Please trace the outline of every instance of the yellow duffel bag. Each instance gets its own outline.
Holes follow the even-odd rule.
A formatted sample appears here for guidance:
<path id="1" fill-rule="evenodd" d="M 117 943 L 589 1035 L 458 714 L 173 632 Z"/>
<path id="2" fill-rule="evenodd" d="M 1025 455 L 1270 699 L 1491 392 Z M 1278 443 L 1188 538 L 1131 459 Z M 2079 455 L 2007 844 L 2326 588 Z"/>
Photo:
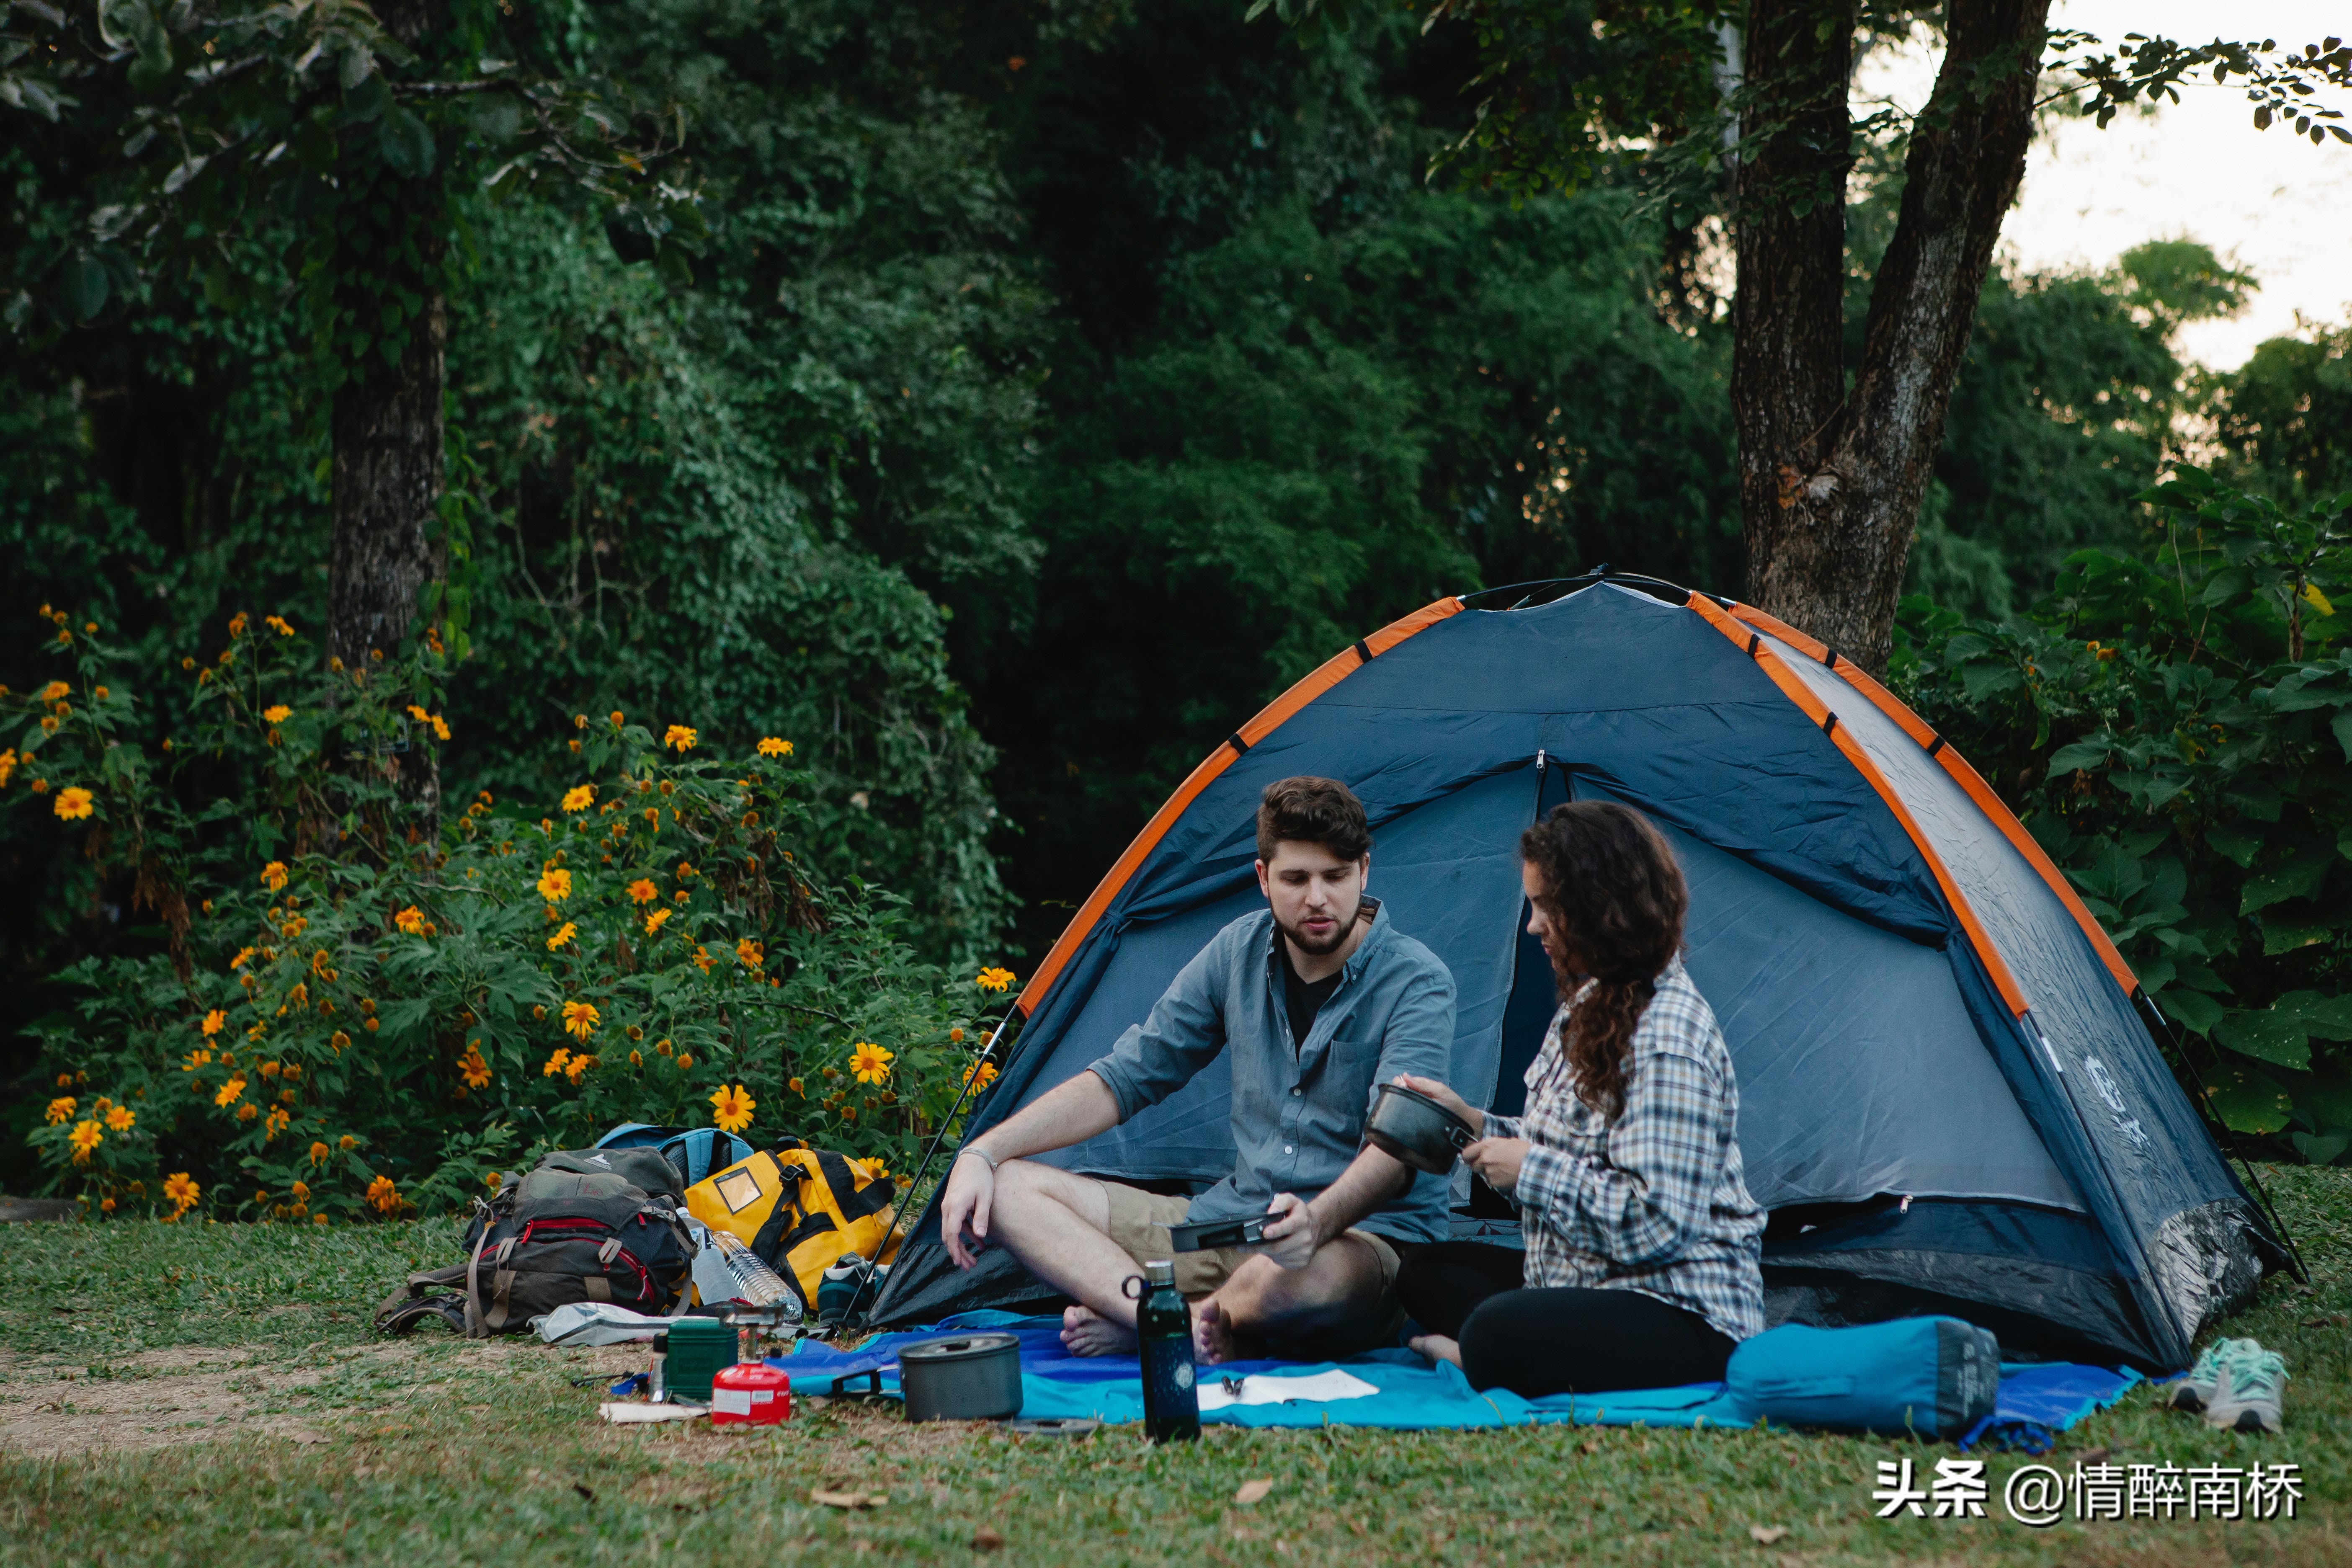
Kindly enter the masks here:
<path id="1" fill-rule="evenodd" d="M 895 1226 L 895 1184 L 888 1177 L 875 1179 L 841 1154 L 813 1149 L 798 1139 L 787 1139 L 775 1147 L 720 1170 L 686 1191 L 688 1212 L 709 1227 L 734 1235 L 779 1272 L 800 1295 L 803 1310 L 814 1318 L 819 1285 L 825 1269 L 850 1252 L 885 1265 L 894 1260 L 902 1236 Z"/>

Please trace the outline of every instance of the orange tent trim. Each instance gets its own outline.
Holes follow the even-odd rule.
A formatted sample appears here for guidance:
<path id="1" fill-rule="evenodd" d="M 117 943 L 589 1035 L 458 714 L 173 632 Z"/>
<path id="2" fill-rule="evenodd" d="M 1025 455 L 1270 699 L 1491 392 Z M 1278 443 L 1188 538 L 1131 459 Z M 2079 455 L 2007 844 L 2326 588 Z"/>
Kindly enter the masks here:
<path id="1" fill-rule="evenodd" d="M 1034 1016 L 1055 980 L 1108 907 L 1165 834 L 1199 795 L 1241 755 L 1230 740 L 1220 743 L 1191 773 L 1142 829 L 1086 900 L 1024 987 L 1016 1005 L 1024 1018 Z M 1242 726 L 1235 735 L 1247 747 L 1256 745 L 1292 716 L 1372 658 L 1464 609 L 1462 599 L 1448 596 L 1405 616 L 1324 662 Z"/>
<path id="2" fill-rule="evenodd" d="M 2006 1004 L 2021 1017 L 2028 1009 L 2023 994 L 1945 865 L 1904 803 L 1848 730 L 1830 724 L 1831 711 L 1772 649 L 1759 646 L 1753 649 L 1753 658 L 1775 685 L 1817 725 L 1826 727 L 1829 739 L 1885 802 L 1912 840 L 1945 893 L 1973 947 Z M 1747 647 L 1751 636 L 1748 628 L 1703 594 L 1692 593 L 1687 605 L 1738 647 Z"/>
<path id="3" fill-rule="evenodd" d="M 2070 882 L 2032 835 L 1972 766 L 1949 743 L 1937 744 L 1940 738 L 1916 714 L 1861 668 L 1813 638 L 1750 606 L 1737 604 L 1730 614 L 1826 664 L 1931 753 L 2051 887 L 2080 926 L 2108 971 L 2129 996 L 2140 987 L 2137 976 Z"/>

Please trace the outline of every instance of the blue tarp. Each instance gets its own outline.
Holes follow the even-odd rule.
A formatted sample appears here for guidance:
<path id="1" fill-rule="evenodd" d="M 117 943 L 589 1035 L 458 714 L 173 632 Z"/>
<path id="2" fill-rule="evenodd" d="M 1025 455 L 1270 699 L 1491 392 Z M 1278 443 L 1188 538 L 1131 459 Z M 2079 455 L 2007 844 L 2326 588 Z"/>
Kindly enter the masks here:
<path id="1" fill-rule="evenodd" d="M 1254 1361 L 1222 1363 L 1209 1376 L 1303 1376 L 1338 1367 L 1378 1387 L 1378 1394 L 1348 1400 L 1235 1406 L 1203 1415 L 1202 1421 L 1255 1427 L 1314 1427 L 1328 1425 L 1402 1430 L 1471 1429 L 1568 1422 L 1581 1425 L 1748 1428 L 1759 1424 L 1719 1384 L 1529 1400 L 1502 1390 L 1475 1392 L 1452 1365 L 1433 1366 L 1410 1351 L 1388 1349 L 1337 1364 Z M 1133 1422 L 1143 1418 L 1139 1362 L 1133 1357 L 1071 1357 L 1059 1342 L 1059 1319 L 992 1311 L 958 1314 L 934 1328 L 883 1334 L 845 1352 L 809 1340 L 769 1363 L 790 1374 L 793 1392 L 802 1396 L 865 1392 L 868 1374 L 878 1373 L 880 1392 L 897 1396 L 898 1350 L 942 1332 L 986 1330 L 1013 1333 L 1021 1342 L 1024 1418 Z M 2139 1379 L 2134 1373 L 2072 1364 L 2005 1366 L 1997 1411 L 1969 1433 L 1961 1447 L 1981 1442 L 2044 1451 L 2053 1434 L 2113 1402 Z"/>

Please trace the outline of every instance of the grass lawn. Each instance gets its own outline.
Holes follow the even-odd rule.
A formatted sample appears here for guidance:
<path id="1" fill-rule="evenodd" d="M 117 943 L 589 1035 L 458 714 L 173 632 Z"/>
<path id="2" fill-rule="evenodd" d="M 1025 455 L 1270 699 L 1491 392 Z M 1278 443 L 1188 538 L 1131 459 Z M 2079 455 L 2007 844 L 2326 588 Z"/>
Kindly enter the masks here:
<path id="1" fill-rule="evenodd" d="M 2251 1439 L 2165 1413 L 2144 1390 L 2069 1433 L 2054 1462 L 2103 1449 L 2118 1463 L 2301 1464 L 2305 1491 L 2295 1521 L 2095 1522 L 2030 1531 L 2002 1515 L 2000 1482 L 2022 1459 L 1995 1457 L 1991 1518 L 1965 1521 L 1873 1518 L 1874 1462 L 1910 1453 L 1926 1471 L 1950 1448 L 1790 1434 L 1544 1428 L 1454 1435 L 1209 1430 L 1201 1444 L 1155 1450 L 1132 1431 L 1110 1427 L 1082 1442 L 1011 1439 L 986 1426 L 907 1426 L 894 1405 L 834 1400 L 755 1435 L 694 1426 L 608 1429 L 593 1417 L 602 1383 L 638 1359 L 634 1349 L 554 1352 L 526 1337 L 468 1344 L 431 1327 L 408 1341 L 378 1342 L 366 1326 L 373 1303 L 405 1272 L 455 1257 L 455 1228 L 443 1221 L 364 1228 L 47 1225 L 8 1227 L 0 1266 L 0 1563 L 289 1563 L 722 1564 L 866 1558 L 965 1563 L 1505 1562 L 2097 1563 L 2352 1563 L 2351 1170 L 2266 1171 L 2315 1273 L 2310 1292 L 2281 1278 L 2229 1330 L 2284 1351 L 2292 1374 L 2284 1436 Z M 812 1487 L 887 1493 L 887 1505 L 850 1515 L 809 1502 Z M 1237 1506 L 1235 1489 L 1255 1477 L 1274 1482 L 1263 1501 Z"/>

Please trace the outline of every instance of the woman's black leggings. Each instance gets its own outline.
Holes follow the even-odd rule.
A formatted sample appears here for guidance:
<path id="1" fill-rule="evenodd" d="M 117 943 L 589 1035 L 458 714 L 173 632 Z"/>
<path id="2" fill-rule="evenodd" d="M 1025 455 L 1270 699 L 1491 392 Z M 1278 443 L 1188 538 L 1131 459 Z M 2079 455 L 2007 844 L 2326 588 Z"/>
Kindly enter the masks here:
<path id="1" fill-rule="evenodd" d="M 1695 1313 L 1630 1289 L 1521 1288 L 1524 1254 L 1517 1249 L 1471 1242 L 1442 1242 L 1422 1247 L 1404 1260 L 1396 1287 L 1406 1310 L 1426 1331 L 1457 1340 L 1465 1377 L 1475 1389 L 1502 1387 L 1527 1398 L 1721 1381 L 1734 1343 Z"/>

